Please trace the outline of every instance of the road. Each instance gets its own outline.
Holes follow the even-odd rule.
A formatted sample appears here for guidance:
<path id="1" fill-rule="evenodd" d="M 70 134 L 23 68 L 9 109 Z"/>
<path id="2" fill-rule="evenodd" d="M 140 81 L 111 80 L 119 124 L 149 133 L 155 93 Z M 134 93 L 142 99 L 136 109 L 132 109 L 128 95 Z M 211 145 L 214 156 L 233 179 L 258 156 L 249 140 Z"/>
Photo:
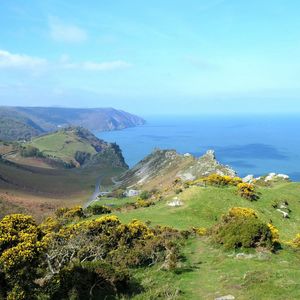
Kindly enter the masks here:
<path id="1" fill-rule="evenodd" d="M 92 204 L 94 202 L 98 200 L 98 196 L 103 195 L 105 195 L 109 193 L 110 192 L 101 191 L 101 178 L 100 176 L 97 180 L 95 185 L 95 189 L 93 193 L 89 198 L 89 200 L 85 203 L 83 207 L 86 208 Z"/>

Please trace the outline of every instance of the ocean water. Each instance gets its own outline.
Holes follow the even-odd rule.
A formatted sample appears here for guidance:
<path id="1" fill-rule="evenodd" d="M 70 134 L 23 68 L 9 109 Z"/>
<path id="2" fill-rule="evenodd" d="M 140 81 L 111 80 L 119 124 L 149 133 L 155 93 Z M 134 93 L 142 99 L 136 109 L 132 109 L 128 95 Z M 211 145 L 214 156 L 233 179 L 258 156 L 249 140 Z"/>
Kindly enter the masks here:
<path id="1" fill-rule="evenodd" d="M 156 148 L 165 149 L 174 149 L 181 153 L 190 153 L 198 157 L 205 153 L 209 149 L 215 150 L 217 158 L 221 163 L 232 166 L 241 177 L 250 174 L 258 176 L 271 172 L 288 174 L 294 180 L 300 181 L 300 115 L 275 115 L 271 116 L 202 116 L 194 117 L 175 116 L 145 117 L 147 123 L 143 126 L 118 131 L 95 133 L 98 137 L 110 142 L 116 142 L 121 148 L 127 164 L 131 167 Z"/>

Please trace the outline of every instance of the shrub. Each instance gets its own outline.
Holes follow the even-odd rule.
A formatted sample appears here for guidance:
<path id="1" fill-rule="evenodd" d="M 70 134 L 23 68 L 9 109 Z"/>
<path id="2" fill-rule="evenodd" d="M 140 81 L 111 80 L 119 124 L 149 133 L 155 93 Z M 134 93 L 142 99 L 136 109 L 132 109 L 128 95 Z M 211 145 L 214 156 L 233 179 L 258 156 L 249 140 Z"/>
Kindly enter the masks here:
<path id="1" fill-rule="evenodd" d="M 222 245 L 227 249 L 248 248 L 264 247 L 270 250 L 274 250 L 275 244 L 274 237 L 271 230 L 269 226 L 263 222 L 258 218 L 256 213 L 252 209 L 240 208 L 232 208 L 226 215 L 222 216 L 221 221 L 211 229 L 211 234 L 213 241 Z"/>
<path id="2" fill-rule="evenodd" d="M 239 183 L 237 186 L 238 194 L 242 197 L 251 201 L 257 200 L 258 196 L 256 195 L 255 186 L 253 184 L 247 183 Z"/>
<path id="3" fill-rule="evenodd" d="M 95 204 L 91 206 L 89 206 L 86 208 L 86 212 L 93 215 L 107 214 L 111 213 L 111 209 L 105 206 L 99 204 Z"/>
<path id="4" fill-rule="evenodd" d="M 193 227 L 192 229 L 195 234 L 199 236 L 205 236 L 207 233 L 207 228 L 202 227 L 198 227 L 197 229 L 197 227 Z"/>
<path id="5" fill-rule="evenodd" d="M 148 207 L 155 204 L 153 203 L 155 202 L 151 201 L 147 200 L 149 201 L 147 201 L 140 199 L 138 201 L 134 203 L 135 208 L 142 208 Z"/>
<path id="6" fill-rule="evenodd" d="M 116 198 L 120 199 L 125 197 L 125 190 L 123 189 L 117 189 L 111 192 L 107 195 L 109 197 Z"/>
<path id="7" fill-rule="evenodd" d="M 279 231 L 273 224 L 269 223 L 267 224 L 271 232 L 272 236 L 272 240 L 275 244 L 277 242 L 278 244 L 279 240 Z"/>
<path id="8" fill-rule="evenodd" d="M 60 221 L 62 221 L 69 222 L 75 219 L 79 219 L 85 217 L 84 212 L 81 206 L 74 206 L 76 207 L 68 208 L 61 208 L 57 209 L 55 213 L 56 217 L 60 219 Z"/>
<path id="9" fill-rule="evenodd" d="M 151 195 L 149 191 L 142 191 L 139 196 L 141 198 L 139 199 L 145 200 L 149 199 Z"/>
<path id="10" fill-rule="evenodd" d="M 300 233 L 298 233 L 294 239 L 288 244 L 290 244 L 294 247 L 296 248 L 300 248 Z"/>
<path id="11" fill-rule="evenodd" d="M 65 267 L 60 272 L 60 273 L 52 277 L 47 283 L 45 288 L 47 296 L 51 299 L 108 299 L 112 298 L 115 299 L 115 296 L 123 292 L 127 292 L 129 287 L 130 279 L 129 274 L 110 265 L 104 262 L 97 262 L 75 263 Z"/>
<path id="12" fill-rule="evenodd" d="M 253 209 L 249 208 L 237 207 L 233 207 L 228 211 L 228 215 L 230 218 L 241 217 L 249 218 L 251 217 L 256 218 L 258 217 L 256 213 Z"/>
<path id="13" fill-rule="evenodd" d="M 37 148 L 33 146 L 29 145 L 27 146 L 23 148 L 22 148 L 20 152 L 21 156 L 26 157 L 42 157 L 40 158 L 44 157 L 43 153 Z"/>
<path id="14" fill-rule="evenodd" d="M 206 184 L 217 186 L 227 186 L 229 185 L 236 186 L 240 183 L 242 183 L 242 179 L 238 177 L 233 177 L 225 175 L 213 174 L 210 175 L 202 179 L 202 181 Z M 196 180 L 195 183 L 199 181 L 197 180 Z"/>
<path id="15" fill-rule="evenodd" d="M 32 217 L 20 214 L 6 215 L 0 222 L 0 270 L 5 275 L 5 279 L 8 286 L 8 299 L 28 299 L 30 296 L 30 292 L 35 289 L 35 285 L 34 281 L 37 277 L 38 265 L 42 258 L 42 256 L 46 246 L 42 239 L 42 232 L 36 224 Z"/>

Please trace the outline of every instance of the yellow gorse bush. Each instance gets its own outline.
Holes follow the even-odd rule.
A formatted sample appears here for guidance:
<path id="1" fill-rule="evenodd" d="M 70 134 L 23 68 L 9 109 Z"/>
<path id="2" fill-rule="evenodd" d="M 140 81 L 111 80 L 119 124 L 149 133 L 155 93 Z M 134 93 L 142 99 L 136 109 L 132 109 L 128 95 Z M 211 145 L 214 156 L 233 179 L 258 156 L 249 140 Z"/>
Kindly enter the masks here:
<path id="1" fill-rule="evenodd" d="M 292 245 L 291 246 L 296 248 L 300 248 L 300 233 L 298 233 L 295 238 L 291 241 L 286 244 Z"/>
<path id="2" fill-rule="evenodd" d="M 237 217 L 252 218 L 256 218 L 258 217 L 256 212 L 253 209 L 249 208 L 238 207 L 234 207 L 229 209 L 228 214 L 229 217 Z"/>
<path id="3" fill-rule="evenodd" d="M 31 216 L 28 216 L 20 214 L 14 214 L 4 217 L 0 222 L 0 264 L 3 266 L 4 270 L 15 270 L 33 262 L 45 249 L 46 245 L 42 239 L 42 232 L 36 224 Z"/>
<path id="4" fill-rule="evenodd" d="M 245 182 L 241 183 L 240 183 L 237 185 L 238 193 L 241 197 L 251 200 L 254 200 L 256 198 L 255 187 L 254 185 L 249 183 L 243 183 Z"/>
<path id="5" fill-rule="evenodd" d="M 226 175 L 212 174 L 204 178 L 200 179 L 203 182 L 210 185 L 221 186 L 226 186 L 230 185 L 235 186 L 242 182 L 242 179 L 238 177 L 233 177 Z"/>
<path id="6" fill-rule="evenodd" d="M 271 232 L 272 236 L 272 241 L 275 242 L 279 242 L 279 231 L 273 224 L 269 223 L 267 224 Z"/>

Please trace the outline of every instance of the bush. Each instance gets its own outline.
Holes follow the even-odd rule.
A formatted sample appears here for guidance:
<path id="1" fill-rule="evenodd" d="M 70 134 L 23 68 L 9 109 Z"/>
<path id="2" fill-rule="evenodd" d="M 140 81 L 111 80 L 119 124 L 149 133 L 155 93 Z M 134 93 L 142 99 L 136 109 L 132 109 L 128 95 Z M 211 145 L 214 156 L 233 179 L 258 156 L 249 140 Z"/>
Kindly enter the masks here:
<path id="1" fill-rule="evenodd" d="M 222 245 L 227 249 L 248 248 L 264 247 L 270 250 L 274 250 L 275 244 L 274 236 L 269 226 L 260 220 L 258 218 L 256 213 L 252 209 L 242 208 L 232 208 L 227 214 L 223 216 L 220 222 L 211 229 L 211 234 L 213 241 Z"/>
<path id="2" fill-rule="evenodd" d="M 111 209 L 105 206 L 99 204 L 95 204 L 91 206 L 88 206 L 86 209 L 86 211 L 89 215 L 90 214 L 94 215 L 107 214 L 111 213 Z"/>
<path id="3" fill-rule="evenodd" d="M 239 183 L 237 186 L 238 194 L 242 197 L 251 201 L 257 200 L 258 198 L 257 194 L 256 193 L 255 186 L 253 184 L 247 183 Z"/>
<path id="4" fill-rule="evenodd" d="M 38 265 L 42 258 L 46 246 L 42 239 L 43 235 L 41 231 L 36 224 L 32 217 L 20 214 L 6 215 L 0 222 L 0 278 L 1 282 L 5 277 L 5 284 L 3 288 L 7 286 L 8 299 L 28 299 L 31 293 L 36 287 L 35 282 L 34 282 L 38 275 Z"/>
<path id="5" fill-rule="evenodd" d="M 151 195 L 149 191 L 142 191 L 139 196 L 142 200 L 146 200 L 150 198 Z"/>
<path id="6" fill-rule="evenodd" d="M 299 232 L 296 236 L 289 244 L 291 244 L 293 247 L 298 248 L 300 249 L 300 234 Z"/>
<path id="7" fill-rule="evenodd" d="M 104 262 L 87 262 L 85 263 L 75 263 L 63 268 L 60 273 L 52 277 L 45 287 L 46 293 L 50 299 L 109 299 L 112 297 L 114 300 L 116 295 L 128 291 L 130 280 L 129 273 L 119 270 Z"/>
<path id="8" fill-rule="evenodd" d="M 218 174 L 212 174 L 202 179 L 202 181 L 206 184 L 217 186 L 226 186 L 230 185 L 235 186 L 242 182 L 242 179 L 238 177 L 234 177 L 228 176 L 227 175 L 223 176 Z M 195 182 L 197 182 L 196 180 Z"/>
<path id="9" fill-rule="evenodd" d="M 26 157 L 42 157 L 40 158 L 44 157 L 43 153 L 37 148 L 33 146 L 29 145 L 27 146 L 23 148 L 22 148 L 20 152 L 21 156 Z"/>
<path id="10" fill-rule="evenodd" d="M 138 201 L 134 203 L 134 207 L 137 208 L 143 208 L 148 207 L 155 204 L 153 203 L 155 202 L 151 201 L 147 200 L 149 201 L 147 201 L 140 199 Z"/>
<path id="11" fill-rule="evenodd" d="M 120 199 L 125 197 L 125 190 L 123 189 L 117 189 L 111 192 L 107 195 L 109 197 L 116 198 Z"/>

